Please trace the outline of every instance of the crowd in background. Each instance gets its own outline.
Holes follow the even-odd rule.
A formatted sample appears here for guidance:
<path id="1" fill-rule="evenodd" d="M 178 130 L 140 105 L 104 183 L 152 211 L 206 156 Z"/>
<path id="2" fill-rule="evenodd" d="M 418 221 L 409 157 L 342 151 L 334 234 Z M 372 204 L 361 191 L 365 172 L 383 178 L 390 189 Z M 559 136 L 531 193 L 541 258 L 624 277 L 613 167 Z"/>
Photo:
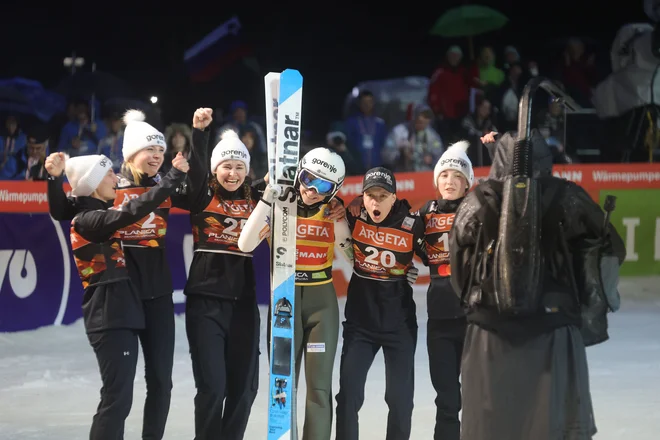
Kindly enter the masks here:
<path id="1" fill-rule="evenodd" d="M 342 121 L 331 122 L 324 142 L 343 157 L 349 175 L 360 175 L 372 167 L 384 166 L 396 172 L 430 171 L 445 150 L 445 146 L 460 139 L 467 139 L 472 144 L 468 154 L 475 165 L 489 166 L 488 155 L 479 138 L 492 131 L 503 132 L 516 129 L 519 102 L 523 88 L 530 78 L 540 75 L 555 80 L 572 98 L 585 107 L 590 107 L 591 92 L 598 81 L 594 65 L 594 57 L 586 52 L 584 43 L 577 39 L 570 39 L 555 71 L 540 72 L 536 61 L 526 59 L 514 46 L 507 46 L 499 59 L 491 46 L 481 48 L 475 61 L 466 61 L 460 46 L 452 46 L 447 49 L 444 60 L 431 75 L 426 100 L 408 103 L 409 111 L 404 119 L 387 123 L 377 114 L 374 94 L 367 90 L 361 90 L 355 100 L 352 113 Z M 87 99 L 68 102 L 66 114 L 55 118 L 47 124 L 31 124 L 24 128 L 19 114 L 6 114 L 0 130 L 0 180 L 44 180 L 47 176 L 44 167 L 44 159 L 50 152 L 61 151 L 72 157 L 87 154 L 104 154 L 112 159 L 118 171 L 121 165 L 122 126 L 121 111 L 93 112 Z M 251 153 L 252 162 L 250 167 L 252 178 L 266 173 L 266 157 L 265 120 L 248 111 L 246 102 L 238 100 L 232 103 L 225 117 L 215 128 L 217 141 L 223 130 L 230 127 L 236 130 Z M 565 113 L 560 102 L 549 99 L 535 119 L 535 125 L 541 132 L 554 153 L 556 163 L 571 163 L 577 158 L 566 151 L 566 128 Z M 164 172 L 170 167 L 171 159 L 178 151 L 189 152 L 191 144 L 190 127 L 184 123 L 172 123 L 166 127 L 167 148 Z M 316 145 L 304 141 L 302 154 Z"/>

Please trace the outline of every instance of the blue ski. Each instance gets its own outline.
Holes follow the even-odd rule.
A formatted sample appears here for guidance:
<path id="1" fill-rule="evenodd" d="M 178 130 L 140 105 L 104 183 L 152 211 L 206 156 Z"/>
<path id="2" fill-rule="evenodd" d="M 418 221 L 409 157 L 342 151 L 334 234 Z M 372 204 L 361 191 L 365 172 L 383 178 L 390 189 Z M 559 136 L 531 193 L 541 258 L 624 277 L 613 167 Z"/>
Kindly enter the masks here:
<path id="1" fill-rule="evenodd" d="M 294 335 L 297 202 L 294 185 L 299 157 L 301 130 L 302 90 L 303 78 L 297 70 L 287 69 L 280 74 L 270 73 L 265 77 L 268 145 L 269 179 L 282 187 L 282 195 L 275 201 L 271 218 L 271 325 L 268 430 L 267 440 L 296 440 L 296 405 Z"/>

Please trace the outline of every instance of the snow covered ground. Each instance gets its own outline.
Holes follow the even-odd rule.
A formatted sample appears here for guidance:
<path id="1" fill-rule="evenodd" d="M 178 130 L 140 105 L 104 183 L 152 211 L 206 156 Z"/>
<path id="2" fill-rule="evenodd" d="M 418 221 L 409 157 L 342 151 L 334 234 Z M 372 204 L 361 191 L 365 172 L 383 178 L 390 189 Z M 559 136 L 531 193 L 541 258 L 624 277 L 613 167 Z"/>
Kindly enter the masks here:
<path id="1" fill-rule="evenodd" d="M 84 334 L 82 322 L 70 326 L 42 328 L 35 331 L 0 335 L 0 438 L 4 440 L 70 440 L 87 438 L 89 426 L 97 404 L 100 382 L 95 358 Z M 588 349 L 592 391 L 598 429 L 597 440 L 656 440 L 660 432 L 660 289 L 660 277 L 623 279 L 620 289 L 624 298 L 621 310 L 610 318 L 610 342 Z M 177 331 L 172 404 L 165 439 L 193 439 L 193 405 L 194 389 L 183 317 L 177 317 Z M 434 392 L 429 379 L 426 346 L 426 312 L 424 292 L 420 290 L 416 294 L 420 328 L 417 355 L 415 404 L 412 439 L 432 439 L 434 418 Z M 383 439 L 385 435 L 384 368 L 382 357 L 379 353 L 370 372 L 366 389 L 367 400 L 360 414 L 361 439 Z M 264 439 L 266 431 L 267 387 L 267 360 L 265 344 L 265 315 L 262 307 L 262 346 L 260 386 L 245 439 Z M 137 377 L 135 385 L 135 399 L 132 412 L 127 421 L 126 439 L 140 439 L 144 385 L 143 377 Z M 340 341 L 335 370 L 335 396 L 337 391 Z M 300 393 L 306 393 L 302 377 Z M 137 371 L 143 371 L 142 360 Z M 302 421 L 302 405 L 298 414 Z"/>

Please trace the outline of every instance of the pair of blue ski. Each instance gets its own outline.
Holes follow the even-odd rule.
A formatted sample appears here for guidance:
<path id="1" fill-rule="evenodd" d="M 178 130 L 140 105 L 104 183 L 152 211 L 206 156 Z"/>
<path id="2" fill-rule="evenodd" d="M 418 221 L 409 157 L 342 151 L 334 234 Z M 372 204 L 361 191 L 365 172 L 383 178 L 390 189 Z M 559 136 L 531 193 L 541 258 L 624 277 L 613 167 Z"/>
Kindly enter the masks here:
<path id="1" fill-rule="evenodd" d="M 270 220 L 271 238 L 270 242 L 271 256 L 271 324 L 268 426 L 267 440 L 295 440 L 297 435 L 296 422 L 296 390 L 294 340 L 296 241 L 297 219 L 297 203 L 294 185 L 299 158 L 301 134 L 302 87 L 303 79 L 297 70 L 287 69 L 280 73 L 270 73 L 265 76 L 268 167 L 269 181 L 279 185 L 283 191 L 273 204 Z"/>

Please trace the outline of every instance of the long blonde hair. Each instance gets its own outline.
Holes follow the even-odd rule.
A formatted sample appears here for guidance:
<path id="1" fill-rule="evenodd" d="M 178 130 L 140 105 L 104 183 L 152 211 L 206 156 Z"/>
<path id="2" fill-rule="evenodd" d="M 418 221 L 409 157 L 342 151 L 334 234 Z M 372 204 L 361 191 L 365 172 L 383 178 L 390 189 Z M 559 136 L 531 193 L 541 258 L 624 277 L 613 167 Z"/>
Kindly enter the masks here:
<path id="1" fill-rule="evenodd" d="M 120 171 L 123 176 L 128 177 L 129 175 L 133 177 L 133 181 L 136 185 L 140 185 L 142 178 L 142 174 L 132 162 L 128 161 L 124 161 L 121 166 L 121 170 Z"/>

